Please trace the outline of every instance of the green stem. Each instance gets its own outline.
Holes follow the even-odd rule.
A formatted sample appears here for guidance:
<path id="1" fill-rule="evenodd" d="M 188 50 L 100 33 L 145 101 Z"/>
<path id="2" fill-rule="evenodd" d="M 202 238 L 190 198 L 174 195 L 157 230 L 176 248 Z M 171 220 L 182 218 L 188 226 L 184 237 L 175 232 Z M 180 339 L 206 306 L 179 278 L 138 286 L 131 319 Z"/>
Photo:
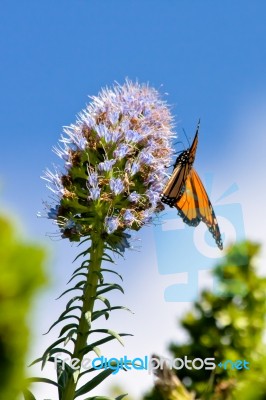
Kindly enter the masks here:
<path id="1" fill-rule="evenodd" d="M 104 242 L 100 235 L 100 229 L 99 232 L 93 233 L 91 234 L 91 238 L 90 261 L 86 284 L 84 285 L 82 310 L 79 322 L 77 337 L 72 356 L 72 359 L 78 359 L 80 367 L 83 357 L 82 350 L 87 344 L 87 340 L 91 326 L 91 320 L 95 299 L 101 266 L 102 258 L 104 250 Z M 77 384 L 77 380 L 71 375 L 62 393 L 62 400 L 73 400 Z"/>

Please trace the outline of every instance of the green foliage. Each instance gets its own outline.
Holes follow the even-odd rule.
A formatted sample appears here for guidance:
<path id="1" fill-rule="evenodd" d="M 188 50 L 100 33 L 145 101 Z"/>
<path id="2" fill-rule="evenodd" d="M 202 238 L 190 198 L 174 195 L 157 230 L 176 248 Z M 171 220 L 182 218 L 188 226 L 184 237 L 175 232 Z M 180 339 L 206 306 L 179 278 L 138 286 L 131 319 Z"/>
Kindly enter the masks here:
<path id="1" fill-rule="evenodd" d="M 38 246 L 32 244 L 26 243 L 15 233 L 15 229 L 8 220 L 0 216 L 0 304 L 1 311 L 0 316 L 0 399 L 15 399 L 24 387 L 24 378 L 25 356 L 28 348 L 29 340 L 29 330 L 27 324 L 27 317 L 30 310 L 32 299 L 36 291 L 45 281 L 43 270 L 44 253 L 43 249 Z"/>
<path id="2" fill-rule="evenodd" d="M 65 310 L 61 313 L 56 321 L 52 324 L 47 333 L 62 323 L 64 324 L 60 331 L 58 339 L 49 346 L 41 357 L 35 360 L 32 364 L 40 363 L 43 369 L 48 361 L 56 366 L 58 382 L 37 377 L 29 379 L 29 382 L 47 383 L 58 387 L 58 400 L 72 400 L 80 396 L 86 395 L 112 374 L 117 365 L 112 361 L 108 367 L 99 364 L 94 367 L 87 366 L 83 371 L 82 362 L 85 357 L 92 359 L 91 353 L 97 357 L 101 357 L 100 347 L 108 342 L 117 341 L 123 346 L 123 337 L 132 335 L 125 333 L 119 333 L 107 328 L 99 329 L 92 329 L 92 324 L 99 318 L 109 319 L 110 312 L 117 310 L 131 311 L 129 309 L 120 305 L 112 306 L 109 300 L 104 296 L 115 290 L 124 293 L 123 288 L 117 283 L 105 283 L 105 274 L 122 280 L 122 277 L 115 271 L 101 267 L 103 261 L 113 263 L 112 257 L 108 254 L 110 250 L 109 245 L 102 240 L 100 234 L 90 238 L 90 244 L 86 250 L 82 252 L 75 258 L 86 257 L 79 267 L 75 269 L 68 283 L 72 283 L 72 287 L 63 292 L 60 297 L 68 295 L 74 291 L 74 296 L 68 300 Z M 122 400 L 124 395 L 119 393 L 118 397 L 88 397 L 87 400 Z M 32 393 L 24 393 L 25 400 L 31 400 Z M 77 278 L 78 282 L 72 282 Z M 75 369 L 72 362 L 75 362 Z M 83 243 L 88 241 L 84 239 Z"/>
<path id="3" fill-rule="evenodd" d="M 261 400 L 266 398 L 266 370 L 265 366 L 266 352 L 263 337 L 265 330 L 266 300 L 266 278 L 259 276 L 254 265 L 259 249 L 259 245 L 248 242 L 243 242 L 230 248 L 223 263 L 217 266 L 213 273 L 217 280 L 218 290 L 214 293 L 207 291 L 203 291 L 199 300 L 195 302 L 192 310 L 186 314 L 182 321 L 182 325 L 185 329 L 189 337 L 188 343 L 184 344 L 173 343 L 170 348 L 174 358 L 183 358 L 187 355 L 188 359 L 215 357 L 217 364 L 230 359 L 234 361 L 239 360 L 247 360 L 249 369 L 243 369 L 239 370 L 229 367 L 225 369 L 217 367 L 214 371 L 202 369 L 198 370 L 180 369 L 176 375 L 186 384 L 190 391 L 196 391 L 196 398 L 219 400 L 243 399 L 248 400 Z M 145 397 L 146 400 L 160 400 L 163 398 L 157 393 L 153 393 Z"/>

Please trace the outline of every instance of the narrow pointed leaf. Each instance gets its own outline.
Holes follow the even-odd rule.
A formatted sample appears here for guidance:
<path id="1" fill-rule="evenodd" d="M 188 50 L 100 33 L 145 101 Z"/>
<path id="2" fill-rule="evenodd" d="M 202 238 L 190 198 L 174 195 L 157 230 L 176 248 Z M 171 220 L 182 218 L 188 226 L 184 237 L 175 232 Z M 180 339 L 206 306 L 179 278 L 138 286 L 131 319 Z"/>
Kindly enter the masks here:
<path id="1" fill-rule="evenodd" d="M 66 310 L 70 308 L 71 304 L 75 302 L 76 301 L 81 301 L 83 298 L 83 296 L 76 296 L 71 299 L 69 301 L 66 306 Z"/>
<path id="2" fill-rule="evenodd" d="M 57 298 L 55 299 L 57 300 L 64 296 L 65 294 L 71 291 L 76 290 L 84 290 L 82 288 L 78 287 L 74 287 L 72 288 L 71 288 L 65 291 Z"/>
<path id="3" fill-rule="evenodd" d="M 69 341 L 72 340 L 75 344 L 76 340 L 72 338 L 74 334 L 78 333 L 77 332 L 77 329 L 73 329 L 69 331 L 66 337 L 64 342 L 64 346 L 66 346 Z"/>
<path id="4" fill-rule="evenodd" d="M 109 369 L 106 369 L 100 373 L 95 377 L 91 380 L 85 384 L 79 389 L 77 390 L 75 394 L 75 398 L 87 393 L 96 387 L 104 380 L 109 376 L 112 374 L 113 370 Z"/>
<path id="5" fill-rule="evenodd" d="M 23 391 L 23 395 L 25 400 L 37 400 L 33 394 L 28 389 L 24 389 Z"/>
<path id="6" fill-rule="evenodd" d="M 78 328 L 78 324 L 74 323 L 70 323 L 72 324 L 68 324 L 61 329 L 59 336 L 60 337 L 64 334 L 69 330 L 73 328 L 77 329 Z"/>
<path id="7" fill-rule="evenodd" d="M 108 342 L 116 339 L 120 342 L 123 347 L 124 345 L 121 338 L 123 336 L 134 336 L 130 334 L 123 334 L 123 333 L 119 335 L 118 334 L 109 336 L 99 340 L 85 347 L 81 350 L 81 353 L 84 355 L 89 352 L 93 350 L 94 350 L 95 346 L 97 346 L 97 347 Z"/>
<path id="8" fill-rule="evenodd" d="M 79 322 L 79 318 L 75 315 L 71 315 L 61 318 L 54 323 L 53 323 L 49 329 L 44 335 L 48 334 L 51 330 L 52 329 L 58 324 L 64 320 L 72 318 L 77 319 Z"/>
<path id="9" fill-rule="evenodd" d="M 101 269 L 101 271 L 105 272 L 109 272 L 115 274 L 123 281 L 123 279 L 121 275 L 115 271 L 114 271 L 110 269 Z"/>
<path id="10" fill-rule="evenodd" d="M 84 269 L 87 271 L 88 269 L 89 263 L 87 260 L 83 262 L 80 267 L 76 268 L 73 272 L 72 275 L 73 275 L 78 272 Z M 88 266 L 85 265 L 85 263 L 88 263 Z"/>
<path id="11" fill-rule="evenodd" d="M 27 378 L 27 381 L 31 383 L 37 382 L 41 383 L 45 383 L 53 385 L 57 387 L 60 387 L 60 385 L 57 385 L 59 384 L 49 379 L 40 377 L 30 377 L 32 378 Z"/>
<path id="12" fill-rule="evenodd" d="M 79 258 L 82 256 L 84 256 L 88 254 L 89 254 L 90 250 L 90 248 L 86 250 L 79 254 L 74 258 L 73 263 Z"/>
<path id="13" fill-rule="evenodd" d="M 104 297 L 100 296 L 97 296 L 95 299 L 102 301 L 108 308 L 110 311 L 111 305 L 108 299 Z"/>
<path id="14" fill-rule="evenodd" d="M 123 289 L 120 285 L 116 284 L 103 284 L 98 286 L 106 286 L 105 288 L 98 291 L 97 291 L 96 295 L 100 295 L 104 293 L 108 292 L 112 290 L 118 290 L 122 292 L 124 295 L 124 291 Z"/>
<path id="15" fill-rule="evenodd" d="M 121 306 L 117 306 L 106 309 L 104 309 L 97 311 L 93 312 L 92 318 L 92 322 L 93 321 L 99 318 L 100 316 L 105 315 L 106 319 L 110 318 L 109 317 L 109 312 L 113 310 L 124 310 L 128 311 L 133 314 L 133 312 L 129 309 L 125 307 Z M 108 315 L 108 316 L 106 315 L 107 313 Z"/>
<path id="16" fill-rule="evenodd" d="M 75 274 L 74 274 L 67 283 L 68 284 L 74 279 L 79 276 L 82 276 L 87 277 L 87 274 L 85 273 L 80 272 Z"/>
<path id="17" fill-rule="evenodd" d="M 67 354 L 70 358 L 72 357 L 72 353 L 69 351 L 63 348 L 52 348 L 46 355 L 46 357 L 43 356 L 42 359 L 43 360 L 42 364 L 41 369 L 43 369 L 46 363 L 50 359 L 51 355 L 58 353 L 63 353 Z"/>

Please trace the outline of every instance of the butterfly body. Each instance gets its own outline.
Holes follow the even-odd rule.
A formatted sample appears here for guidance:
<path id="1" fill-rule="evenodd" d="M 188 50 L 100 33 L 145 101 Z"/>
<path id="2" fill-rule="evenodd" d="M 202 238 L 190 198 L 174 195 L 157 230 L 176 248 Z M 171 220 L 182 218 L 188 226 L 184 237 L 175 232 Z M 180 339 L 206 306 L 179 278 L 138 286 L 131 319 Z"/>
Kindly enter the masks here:
<path id="1" fill-rule="evenodd" d="M 210 232 L 214 238 L 218 247 L 222 250 L 223 246 L 220 231 L 214 211 L 205 189 L 197 173 L 193 167 L 198 143 L 198 139 L 199 123 L 198 125 L 194 139 L 190 148 L 182 152 L 176 159 L 173 172 L 161 195 L 161 201 L 166 204 L 177 209 L 179 215 L 183 220 L 187 224 L 195 227 L 202 221 L 206 224 Z"/>

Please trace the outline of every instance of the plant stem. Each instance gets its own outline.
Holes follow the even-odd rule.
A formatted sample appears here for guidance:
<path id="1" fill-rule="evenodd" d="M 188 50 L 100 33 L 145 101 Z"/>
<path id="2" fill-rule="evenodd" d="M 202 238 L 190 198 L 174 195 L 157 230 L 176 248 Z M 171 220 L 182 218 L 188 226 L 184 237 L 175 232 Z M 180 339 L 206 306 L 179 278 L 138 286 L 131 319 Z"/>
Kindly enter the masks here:
<path id="1" fill-rule="evenodd" d="M 102 258 L 104 250 L 104 241 L 100 236 L 100 232 L 95 232 L 91 234 L 90 260 L 86 283 L 83 290 L 83 301 L 81 315 L 79 320 L 78 331 L 72 357 L 79 360 L 79 372 L 84 354 L 83 356 L 82 350 L 87 344 L 87 340 L 91 326 L 91 320 L 95 299 L 101 267 Z M 62 393 L 62 400 L 73 400 L 77 384 L 77 380 L 72 375 L 69 379 L 67 384 Z"/>

